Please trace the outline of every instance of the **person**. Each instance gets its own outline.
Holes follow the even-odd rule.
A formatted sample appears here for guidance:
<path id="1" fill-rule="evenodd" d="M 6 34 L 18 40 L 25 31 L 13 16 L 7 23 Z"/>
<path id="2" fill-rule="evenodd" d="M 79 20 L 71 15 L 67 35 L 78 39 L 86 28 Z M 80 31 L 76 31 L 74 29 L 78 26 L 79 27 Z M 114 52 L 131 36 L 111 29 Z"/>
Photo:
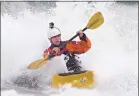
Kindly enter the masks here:
<path id="1" fill-rule="evenodd" d="M 45 57 L 52 53 L 53 52 L 55 52 L 56 56 L 60 56 L 62 54 L 66 55 L 64 59 L 66 62 L 66 66 L 68 70 L 69 71 L 78 72 L 83 71 L 83 69 L 81 65 L 81 61 L 77 60 L 80 58 L 76 56 L 79 54 L 82 54 L 88 51 L 91 47 L 91 43 L 89 39 L 86 35 L 86 34 L 81 31 L 83 30 L 80 30 L 76 33 L 79 34 L 80 41 L 72 41 L 68 42 L 64 48 L 59 47 L 66 42 L 68 41 L 62 41 L 61 38 L 61 31 L 57 28 L 55 27 L 53 22 L 51 22 L 50 24 L 49 22 L 49 27 L 47 37 L 48 35 L 48 39 L 49 39 L 51 44 L 49 48 L 47 48 L 44 52 L 43 57 Z"/>

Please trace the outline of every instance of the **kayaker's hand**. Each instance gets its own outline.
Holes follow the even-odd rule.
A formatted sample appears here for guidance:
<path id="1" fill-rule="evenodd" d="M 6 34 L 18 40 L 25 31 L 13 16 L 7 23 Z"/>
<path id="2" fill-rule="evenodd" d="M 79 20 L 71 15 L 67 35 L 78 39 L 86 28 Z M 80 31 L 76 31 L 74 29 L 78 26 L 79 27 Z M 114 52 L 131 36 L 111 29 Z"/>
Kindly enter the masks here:
<path id="1" fill-rule="evenodd" d="M 76 33 L 80 35 L 79 36 L 81 39 L 83 36 L 83 32 L 84 31 L 80 30 Z"/>
<path id="2" fill-rule="evenodd" d="M 54 47 L 52 50 L 53 53 L 54 51 L 57 55 L 60 51 L 61 50 L 57 47 Z"/>
<path id="3" fill-rule="evenodd" d="M 44 52 L 43 55 L 44 58 L 48 57 L 48 53 L 46 52 Z"/>

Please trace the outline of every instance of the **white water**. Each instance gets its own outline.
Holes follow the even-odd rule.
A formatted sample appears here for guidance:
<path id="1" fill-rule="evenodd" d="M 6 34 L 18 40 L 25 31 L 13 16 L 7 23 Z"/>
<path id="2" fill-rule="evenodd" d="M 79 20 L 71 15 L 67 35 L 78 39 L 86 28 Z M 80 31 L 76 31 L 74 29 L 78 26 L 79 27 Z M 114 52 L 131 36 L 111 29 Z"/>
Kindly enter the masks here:
<path id="1" fill-rule="evenodd" d="M 53 73 L 58 72 L 62 72 L 67 71 L 63 60 L 63 56 L 54 59 L 46 65 L 40 69 L 31 71 L 26 69 L 27 65 L 33 61 L 42 58 L 43 51 L 49 46 L 49 41 L 47 40 L 46 31 L 48 27 L 48 23 L 52 21 L 56 23 L 54 24 L 61 29 L 62 33 L 62 39 L 66 40 L 73 36 L 78 30 L 85 27 L 89 19 L 95 12 L 99 11 L 103 14 L 105 21 L 103 25 L 98 28 L 94 30 L 87 30 L 86 33 L 92 42 L 92 47 L 87 53 L 80 55 L 84 67 L 89 70 L 93 70 L 95 72 L 96 86 L 94 89 L 78 89 L 69 87 L 65 89 L 61 92 L 56 94 L 48 94 L 54 96 L 75 96 L 79 95 L 84 96 L 84 95 L 91 96 L 125 96 L 137 96 L 137 88 L 138 52 L 138 31 L 138 20 L 137 11 L 138 13 L 137 3 L 133 6 L 127 6 L 124 4 L 114 4 L 114 2 L 106 2 L 108 3 L 101 2 L 93 3 L 95 7 L 94 8 L 91 4 L 87 5 L 87 2 L 74 2 L 70 3 L 58 2 L 56 9 L 53 9 L 51 15 L 43 13 L 38 13 L 34 14 L 27 10 L 25 10 L 19 14 L 17 19 L 14 19 L 10 16 L 6 14 L 1 17 L 1 47 L 1 57 L 2 55 L 1 62 L 1 76 L 2 89 L 6 88 L 10 90 L 2 90 L 2 96 L 38 96 L 34 93 L 30 94 L 25 92 L 15 90 L 9 87 L 16 85 L 12 82 L 14 81 L 21 83 L 23 79 L 30 80 L 36 76 L 36 81 L 39 87 L 44 87 L 48 84 L 51 77 Z M 46 94 L 39 94 L 39 96 L 43 96 Z M 27 86 L 29 84 L 23 84 Z"/>

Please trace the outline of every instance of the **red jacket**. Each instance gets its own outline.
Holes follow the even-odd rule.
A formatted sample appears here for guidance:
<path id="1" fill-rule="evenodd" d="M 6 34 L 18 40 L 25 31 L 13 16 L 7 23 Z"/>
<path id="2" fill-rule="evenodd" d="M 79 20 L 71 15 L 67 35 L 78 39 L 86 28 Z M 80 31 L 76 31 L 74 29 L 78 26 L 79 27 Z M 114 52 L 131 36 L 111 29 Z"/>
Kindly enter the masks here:
<path id="1" fill-rule="evenodd" d="M 87 36 L 83 33 L 83 37 L 79 39 L 81 40 L 79 41 L 72 41 L 68 42 L 65 48 L 61 49 L 60 48 L 61 52 L 56 55 L 66 54 L 65 55 L 68 53 L 75 54 L 81 54 L 87 52 L 91 47 L 91 43 Z M 44 57 L 51 53 L 53 48 L 55 47 L 59 47 L 60 46 L 56 46 L 52 44 L 51 45 L 48 49 L 45 50 L 43 55 Z M 61 44 L 60 45 L 66 42 L 67 41 L 61 41 Z"/>

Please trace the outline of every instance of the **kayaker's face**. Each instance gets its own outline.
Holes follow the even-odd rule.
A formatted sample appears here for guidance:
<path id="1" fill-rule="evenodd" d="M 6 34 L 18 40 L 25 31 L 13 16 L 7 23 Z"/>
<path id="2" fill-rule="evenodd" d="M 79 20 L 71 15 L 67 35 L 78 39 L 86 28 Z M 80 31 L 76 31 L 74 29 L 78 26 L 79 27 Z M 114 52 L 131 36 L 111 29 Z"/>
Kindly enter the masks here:
<path id="1" fill-rule="evenodd" d="M 51 40 L 52 44 L 56 45 L 60 45 L 61 39 L 61 35 L 59 33 L 59 35 L 52 37 Z"/>

